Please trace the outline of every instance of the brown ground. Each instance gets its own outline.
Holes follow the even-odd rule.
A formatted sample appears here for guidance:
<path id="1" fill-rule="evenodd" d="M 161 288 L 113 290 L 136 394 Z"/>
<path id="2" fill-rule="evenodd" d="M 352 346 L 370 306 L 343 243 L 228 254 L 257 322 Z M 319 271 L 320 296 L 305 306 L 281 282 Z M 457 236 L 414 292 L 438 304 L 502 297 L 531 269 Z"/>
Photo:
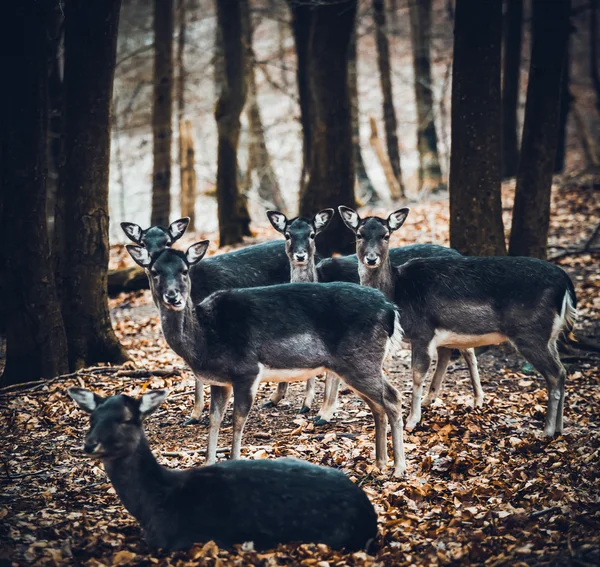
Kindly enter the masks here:
<path id="1" fill-rule="evenodd" d="M 112 302 L 117 331 L 138 367 L 155 368 L 181 367 L 183 377 L 120 378 L 112 371 L 98 370 L 2 393 L 0 400 L 0 423 L 3 430 L 0 507 L 0 564 L 27 565 L 303 565 L 319 567 L 350 565 L 600 565 L 600 403 L 598 357 L 594 355 L 567 356 L 568 374 L 565 435 L 549 442 L 540 438 L 546 402 L 543 380 L 509 347 L 489 349 L 479 357 L 486 402 L 482 410 L 474 410 L 468 377 L 462 359 L 452 362 L 441 401 L 424 411 L 424 420 L 415 432 L 406 436 L 408 476 L 400 482 L 373 468 L 373 422 L 367 407 L 348 391 L 343 391 L 334 423 L 317 430 L 306 417 L 297 415 L 304 385 L 294 384 L 280 408 L 261 409 L 273 386 L 264 384 L 248 421 L 243 447 L 246 458 L 268 458 L 289 455 L 341 469 L 365 489 L 379 513 L 381 537 L 372 553 L 339 554 L 319 545 L 286 546 L 270 553 L 230 552 L 200 544 L 187 553 L 165 554 L 149 551 L 134 520 L 125 512 L 99 464 L 82 458 L 80 449 L 87 419 L 64 394 L 67 386 L 79 384 L 109 395 L 119 392 L 138 395 L 143 388 L 169 387 L 172 393 L 164 408 L 147 422 L 147 435 L 160 462 L 173 468 L 202 465 L 207 426 L 180 427 L 191 410 L 193 383 L 182 362 L 166 347 L 147 291 L 123 296 Z M 598 186 L 583 180 L 555 190 L 550 255 L 583 245 L 600 221 Z M 598 336 L 600 272 L 596 253 L 566 256 L 560 263 L 575 280 L 581 316 L 576 331 L 582 336 Z M 414 206 L 406 226 L 392 245 L 414 242 L 447 242 L 447 203 L 433 201 Z M 408 392 L 408 350 L 390 376 L 395 384 Z M 226 449 L 231 441 L 230 416 L 226 416 L 219 445 Z M 507 224 L 511 189 L 506 187 Z M 258 234 L 267 238 L 276 236 L 264 228 Z M 118 264 L 122 254 L 115 250 L 113 263 Z"/>

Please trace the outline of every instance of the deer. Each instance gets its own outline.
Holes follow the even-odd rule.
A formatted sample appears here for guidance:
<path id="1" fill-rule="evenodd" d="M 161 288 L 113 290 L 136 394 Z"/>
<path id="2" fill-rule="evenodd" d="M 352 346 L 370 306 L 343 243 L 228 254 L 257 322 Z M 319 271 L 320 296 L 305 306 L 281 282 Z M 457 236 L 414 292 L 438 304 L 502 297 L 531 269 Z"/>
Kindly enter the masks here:
<path id="1" fill-rule="evenodd" d="M 283 235 L 286 239 L 285 248 L 290 267 L 290 282 L 314 282 L 318 281 L 315 259 L 316 255 L 315 236 L 327 228 L 335 213 L 334 209 L 325 209 L 315 214 L 312 219 L 304 217 L 297 217 L 289 220 L 283 212 L 270 210 L 266 214 L 273 228 Z M 315 425 L 323 425 L 329 423 L 335 411 L 340 381 L 336 376 L 326 373 L 324 401 L 319 413 L 315 420 Z M 306 392 L 303 404 L 299 413 L 308 413 L 315 395 L 315 378 L 309 378 L 306 383 Z M 286 394 L 289 382 L 280 382 L 278 387 L 264 407 L 276 406 Z"/>
<path id="2" fill-rule="evenodd" d="M 392 291 L 393 285 L 393 269 L 415 258 L 460 258 L 461 254 L 454 249 L 432 244 L 417 244 L 388 249 L 389 234 L 394 231 L 389 228 L 395 221 L 394 212 L 388 220 L 387 230 L 374 216 L 365 220 L 361 235 L 357 235 L 357 243 L 373 238 L 374 246 L 369 252 L 363 251 L 361 263 L 357 254 L 347 256 L 323 259 L 317 266 L 318 279 L 323 282 L 338 281 L 345 281 L 367 285 L 383 290 L 389 300 L 394 300 Z M 452 353 L 452 349 L 439 346 L 437 350 L 437 361 L 431 389 L 423 405 L 428 406 L 437 399 Z M 474 395 L 474 407 L 483 406 L 484 394 L 481 385 L 476 356 L 473 349 L 461 349 L 461 353 L 467 363 Z M 408 209 L 402 209 L 395 212 L 401 218 Z M 366 263 L 370 268 L 363 267 Z M 370 254 L 370 259 L 364 260 Z"/>
<path id="3" fill-rule="evenodd" d="M 195 543 L 213 540 L 220 547 L 229 548 L 235 544 L 253 543 L 256 550 L 265 550 L 287 543 L 323 543 L 333 548 L 354 551 L 367 548 L 377 534 L 377 515 L 366 494 L 339 470 L 315 465 L 294 458 L 231 461 L 183 470 L 172 469 L 160 465 L 153 454 L 144 432 L 144 422 L 167 398 L 167 390 L 148 391 L 139 398 L 122 395 L 103 397 L 87 389 L 72 387 L 67 390 L 68 394 L 90 417 L 90 425 L 85 438 L 84 453 L 91 458 L 100 460 L 122 504 L 141 526 L 147 543 L 152 547 L 169 551 L 186 550 Z"/>
<path id="4" fill-rule="evenodd" d="M 356 235 L 360 283 L 380 290 L 397 305 L 405 338 L 410 341 L 412 352 L 412 404 L 405 428 L 410 431 L 420 422 L 423 381 L 429 369 L 434 352 L 441 347 L 462 350 L 509 341 L 544 377 L 548 394 L 544 433 L 547 438 L 562 433 L 566 372 L 558 356 L 557 340 L 564 331 L 572 329 L 576 318 L 576 295 L 572 281 L 562 269 L 539 259 L 520 257 L 451 257 L 414 259 L 396 268 L 391 267 L 387 253 L 390 233 L 400 228 L 406 219 L 409 209 L 396 210 L 386 219 L 375 217 L 360 218 L 356 210 L 340 205 L 339 211 L 345 223 Z M 436 369 L 428 397 L 429 402 L 438 396 L 444 374 Z"/>
<path id="5" fill-rule="evenodd" d="M 193 281 L 193 301 L 198 304 L 216 290 L 224 289 L 264 286 L 289 282 L 289 265 L 284 243 L 279 241 L 274 241 L 253 245 L 206 259 L 199 265 L 194 266 L 190 274 Z M 120 224 L 127 236 L 135 243 L 147 249 L 151 257 L 157 257 L 164 249 L 169 247 L 183 235 L 189 223 L 189 218 L 185 217 L 174 221 L 167 229 L 156 225 L 143 230 L 138 224 L 126 222 Z M 190 417 L 182 423 L 185 425 L 195 425 L 200 423 L 204 405 L 204 386 L 199 377 L 195 376 L 195 385 L 194 406 Z"/>
<path id="6" fill-rule="evenodd" d="M 382 470 L 387 464 L 386 417 L 391 427 L 395 477 L 405 473 L 401 395 L 383 375 L 384 358 L 398 348 L 402 334 L 396 307 L 377 290 L 348 283 L 294 283 L 264 287 L 219 290 L 197 305 L 192 302 L 190 268 L 201 262 L 210 242 L 205 240 L 189 247 L 186 252 L 165 248 L 154 260 L 145 248 L 128 244 L 127 249 L 134 260 L 147 271 L 154 302 L 159 310 L 162 330 L 167 343 L 211 389 L 210 418 L 206 464 L 213 464 L 216 460 L 218 434 L 226 405 L 233 391 L 233 435 L 231 459 L 240 459 L 243 430 L 260 382 L 305 380 L 325 371 L 337 375 L 364 400 L 373 413 L 375 424 L 375 449 L 377 466 Z"/>

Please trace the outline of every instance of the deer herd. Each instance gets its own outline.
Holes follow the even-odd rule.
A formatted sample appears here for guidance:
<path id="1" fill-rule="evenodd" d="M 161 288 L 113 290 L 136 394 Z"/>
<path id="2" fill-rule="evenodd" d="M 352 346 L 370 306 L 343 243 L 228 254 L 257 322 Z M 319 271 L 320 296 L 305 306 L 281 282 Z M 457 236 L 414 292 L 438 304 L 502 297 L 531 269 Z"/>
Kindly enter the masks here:
<path id="1" fill-rule="evenodd" d="M 404 224 L 410 209 L 398 209 L 385 218 L 374 216 L 361 218 L 355 210 L 340 205 L 339 214 L 356 239 L 356 255 L 320 258 L 315 245 L 315 236 L 327 229 L 335 210 L 326 208 L 310 218 L 289 219 L 280 211 L 267 211 L 270 223 L 284 238 L 204 259 L 209 243 L 205 240 L 192 245 L 184 252 L 171 247 L 185 232 L 189 219 L 177 219 L 167 229 L 155 226 L 145 230 L 133 223 L 122 223 L 123 231 L 137 244 L 126 246 L 130 256 L 146 271 L 166 342 L 189 366 L 195 377 L 195 404 L 188 424 L 199 422 L 204 405 L 203 385 L 210 385 L 210 409 L 206 467 L 177 471 L 161 467 L 151 454 L 141 424 L 166 398 L 166 391 L 156 390 L 136 399 L 124 395 L 102 398 L 87 389 L 71 388 L 68 393 L 92 418 L 84 449 L 90 456 L 101 458 L 123 504 L 139 520 L 151 545 L 172 549 L 188 548 L 193 542 L 212 539 L 222 546 L 252 541 L 258 549 L 292 541 L 322 542 L 337 548 L 365 548 L 377 533 L 375 511 L 363 492 L 338 471 L 287 458 L 268 461 L 239 461 L 244 427 L 261 381 L 278 383 L 267 405 L 276 405 L 284 398 L 290 381 L 307 381 L 301 412 L 309 412 L 315 396 L 315 376 L 325 375 L 325 395 L 315 423 L 329 423 L 335 411 L 341 380 L 368 405 L 374 417 L 376 465 L 383 470 L 387 463 L 387 428 L 391 429 L 394 477 L 406 474 L 402 429 L 413 430 L 421 419 L 421 405 L 428 405 L 438 397 L 453 348 L 459 350 L 467 363 L 476 407 L 481 406 L 484 398 L 474 348 L 509 341 L 545 378 L 548 396 L 544 433 L 547 438 L 562 433 L 566 373 L 557 352 L 558 336 L 574 327 L 576 299 L 573 284 L 563 269 L 541 260 L 518 257 L 466 257 L 447 247 L 422 244 L 389 249 L 390 235 Z M 403 421 L 401 393 L 390 382 L 383 370 L 403 341 L 411 343 L 412 400 L 406 426 Z M 218 435 L 225 409 L 233 393 L 233 435 L 230 461 L 216 463 Z M 437 360 L 429 391 L 422 402 L 424 383 L 434 356 Z"/>

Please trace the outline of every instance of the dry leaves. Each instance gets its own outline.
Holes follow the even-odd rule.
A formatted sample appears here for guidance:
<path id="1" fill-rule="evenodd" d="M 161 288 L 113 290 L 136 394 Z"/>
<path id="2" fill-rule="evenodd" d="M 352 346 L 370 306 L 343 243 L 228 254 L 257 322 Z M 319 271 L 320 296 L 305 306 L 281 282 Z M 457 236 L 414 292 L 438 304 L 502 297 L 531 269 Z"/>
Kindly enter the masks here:
<path id="1" fill-rule="evenodd" d="M 148 566 L 300 565 L 314 567 L 406 565 L 594 565 L 600 563 L 600 403 L 598 358 L 569 359 L 565 436 L 549 441 L 540 437 L 547 398 L 543 381 L 510 347 L 490 349 L 479 356 L 486 401 L 482 409 L 474 410 L 468 375 L 461 359 L 451 364 L 441 400 L 424 410 L 422 424 L 406 438 L 408 477 L 400 482 L 374 466 L 374 426 L 369 410 L 348 390 L 343 390 L 334 424 L 321 428 L 296 413 L 301 403 L 304 384 L 291 384 L 287 399 L 277 408 L 261 409 L 274 385 L 261 386 L 244 437 L 244 456 L 257 459 L 293 456 L 342 470 L 368 494 L 379 514 L 380 536 L 369 553 L 342 554 L 323 545 L 285 546 L 268 553 L 256 553 L 249 547 L 223 551 L 212 542 L 200 542 L 187 552 L 167 554 L 147 548 L 137 523 L 123 510 L 100 464 L 83 458 L 81 445 L 87 419 L 64 394 L 66 387 L 78 384 L 108 395 L 120 392 L 138 395 L 146 388 L 169 388 L 172 392 L 164 407 L 147 422 L 147 434 L 161 464 L 179 469 L 203 464 L 207 426 L 182 427 L 179 423 L 189 416 L 193 400 L 193 378 L 181 360 L 165 345 L 148 291 L 111 300 L 116 329 L 138 368 L 179 369 L 182 375 L 121 377 L 114 371 L 95 369 L 76 377 L 0 396 L 0 426 L 3 431 L 0 472 L 0 556 L 20 565 Z M 600 216 L 590 188 L 571 187 L 555 193 L 551 244 L 576 244 L 590 235 Z M 568 256 L 559 263 L 574 277 L 582 316 L 576 330 L 586 336 L 598 335 L 600 277 L 597 255 Z M 447 240 L 447 203 L 430 202 L 413 206 L 410 219 L 393 244 Z M 408 352 L 389 376 L 403 391 L 408 392 Z M 228 413 L 223 424 L 219 456 L 226 458 L 231 440 L 231 419 Z M 318 409 L 322 394 L 318 394 L 313 413 Z"/>

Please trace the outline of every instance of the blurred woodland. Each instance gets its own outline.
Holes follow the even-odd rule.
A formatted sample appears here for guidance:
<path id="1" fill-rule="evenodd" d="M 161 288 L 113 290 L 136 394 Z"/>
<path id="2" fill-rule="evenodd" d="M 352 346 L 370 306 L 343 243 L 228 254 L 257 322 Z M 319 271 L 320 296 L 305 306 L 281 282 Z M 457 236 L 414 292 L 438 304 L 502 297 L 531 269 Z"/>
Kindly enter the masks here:
<path id="1" fill-rule="evenodd" d="M 4 55 L 7 97 L 0 138 L 0 423 L 3 430 L 0 505 L 0 565 L 303 565 L 321 567 L 352 565 L 600 565 L 600 459 L 598 338 L 600 334 L 600 121 L 599 0 L 75 0 L 22 0 L 3 7 L 5 36 L 13 38 L 11 52 Z M 509 347 L 490 347 L 479 354 L 486 402 L 483 408 L 471 408 L 468 376 L 460 360 L 450 365 L 448 394 L 425 412 L 423 425 L 406 437 L 409 478 L 394 482 L 371 465 L 372 422 L 366 404 L 343 389 L 335 421 L 321 429 L 295 411 L 302 387 L 295 384 L 282 407 L 263 410 L 270 388 L 261 388 L 247 427 L 243 456 L 256 459 L 290 455 L 342 469 L 369 494 L 380 517 L 380 535 L 372 553 L 340 554 L 320 545 L 284 546 L 271 553 L 221 550 L 209 543 L 176 554 L 154 553 L 144 544 L 138 526 L 123 509 L 99 465 L 80 457 L 84 419 L 63 395 L 67 386 L 87 387 L 106 395 L 122 392 L 137 396 L 148 388 L 170 387 L 169 405 L 147 424 L 151 445 L 162 464 L 182 468 L 201 464 L 207 428 L 180 428 L 180 420 L 192 405 L 193 374 L 165 343 L 143 269 L 134 266 L 125 252 L 121 221 L 164 226 L 183 216 L 192 220 L 180 247 L 210 238 L 209 256 L 278 237 L 265 218 L 268 208 L 306 217 L 340 204 L 383 216 L 404 205 L 412 208 L 406 226 L 392 236 L 392 246 L 427 242 L 451 247 L 466 255 L 532 256 L 558 264 L 574 279 L 580 317 L 574 334 L 583 349 L 561 352 L 569 371 L 565 435 L 547 443 L 536 437 L 546 396 L 542 378 Z M 337 214 L 328 230 L 316 237 L 321 256 L 354 253 L 355 239 Z M 409 349 L 390 377 L 402 391 L 409 391 Z"/>

